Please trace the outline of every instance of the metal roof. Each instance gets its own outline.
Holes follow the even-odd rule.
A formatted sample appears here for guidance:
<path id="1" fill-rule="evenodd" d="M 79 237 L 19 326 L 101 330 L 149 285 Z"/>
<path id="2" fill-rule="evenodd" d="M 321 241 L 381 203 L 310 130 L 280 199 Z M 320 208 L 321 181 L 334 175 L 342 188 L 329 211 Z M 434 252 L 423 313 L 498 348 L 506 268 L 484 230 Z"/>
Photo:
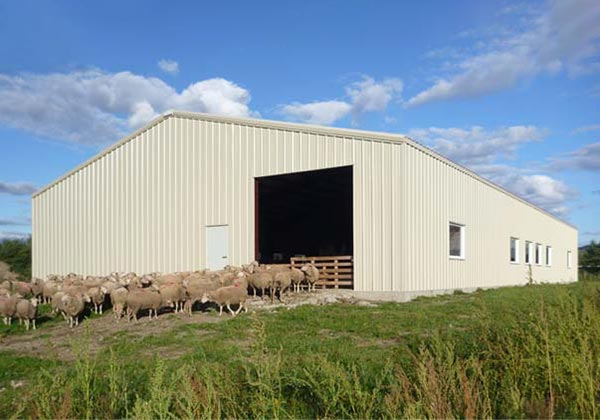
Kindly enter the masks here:
<path id="1" fill-rule="evenodd" d="M 147 130 L 171 117 L 175 117 L 241 125 L 265 128 L 269 128 L 308 133 L 330 135 L 359 140 L 374 141 L 399 144 L 408 144 L 477 180 L 523 203 L 560 222 L 577 230 L 575 226 L 559 218 L 545 210 L 520 197 L 465 167 L 445 157 L 405 135 L 371 131 L 313 125 L 252 118 L 232 117 L 196 112 L 171 110 L 162 114 L 147 124 L 96 155 L 39 190 L 32 195 L 32 199 L 46 191 L 70 176 L 128 142 Z"/>

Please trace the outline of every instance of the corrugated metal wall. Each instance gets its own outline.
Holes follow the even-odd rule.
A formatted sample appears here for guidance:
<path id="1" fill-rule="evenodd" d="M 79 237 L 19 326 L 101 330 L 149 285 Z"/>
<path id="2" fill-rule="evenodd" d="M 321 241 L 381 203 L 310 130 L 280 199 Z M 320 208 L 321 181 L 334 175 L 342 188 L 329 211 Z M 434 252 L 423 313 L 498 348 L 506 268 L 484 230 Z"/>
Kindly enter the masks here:
<path id="1" fill-rule="evenodd" d="M 577 239 L 575 230 L 460 171 L 399 137 L 389 138 L 372 132 L 354 136 L 351 131 L 318 129 L 309 127 L 178 113 L 160 119 L 38 194 L 33 198 L 33 269 L 35 277 L 72 272 L 101 275 L 114 271 L 169 272 L 203 268 L 205 264 L 204 231 L 206 226 L 227 224 L 230 228 L 230 262 L 237 265 L 254 259 L 254 177 L 352 165 L 354 177 L 354 219 L 355 289 L 363 291 L 410 291 L 495 285 L 523 282 L 522 269 L 508 263 L 509 237 L 514 235 L 554 246 L 555 268 L 545 270 L 546 280 L 572 280 L 577 270 L 566 271 L 559 268 L 562 254 L 569 245 L 573 251 L 575 268 Z M 467 257 L 465 261 L 449 261 L 448 256 L 447 220 L 467 224 Z M 517 230 L 514 220 L 524 220 Z"/>
<path id="2" fill-rule="evenodd" d="M 402 231 L 405 242 L 402 254 L 401 275 L 404 291 L 419 292 L 446 289 L 486 287 L 527 283 L 528 267 L 525 263 L 525 240 L 552 247 L 552 266 L 548 268 L 544 254 L 541 266 L 532 264 L 533 281 L 540 282 L 577 281 L 577 230 L 490 186 L 442 159 L 435 158 L 423 148 L 411 143 L 405 143 L 402 164 L 402 188 L 405 204 Z M 465 259 L 450 259 L 448 247 L 449 238 L 448 227 L 449 222 L 465 225 Z M 520 239 L 519 263 L 510 263 L 510 237 Z M 573 251 L 573 268 L 567 269 L 567 251 Z"/>

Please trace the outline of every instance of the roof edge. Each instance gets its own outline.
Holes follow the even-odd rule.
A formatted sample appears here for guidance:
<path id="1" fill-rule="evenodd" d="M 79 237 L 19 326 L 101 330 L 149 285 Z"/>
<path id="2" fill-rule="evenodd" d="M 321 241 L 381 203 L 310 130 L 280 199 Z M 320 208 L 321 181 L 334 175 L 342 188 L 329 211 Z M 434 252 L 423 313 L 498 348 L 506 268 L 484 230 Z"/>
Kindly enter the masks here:
<path id="1" fill-rule="evenodd" d="M 168 110 L 148 123 L 97 154 L 34 193 L 32 199 L 36 197 L 82 169 L 108 154 L 147 130 L 171 117 L 175 117 L 208 121 L 287 130 L 354 138 L 364 140 L 402 144 L 406 143 L 431 156 L 501 192 L 518 201 L 529 206 L 550 217 L 576 230 L 577 227 L 567 222 L 485 178 L 471 170 L 449 159 L 403 134 L 394 134 L 382 132 L 352 129 L 286 122 L 253 118 L 223 116 L 205 113 L 174 110 Z"/>

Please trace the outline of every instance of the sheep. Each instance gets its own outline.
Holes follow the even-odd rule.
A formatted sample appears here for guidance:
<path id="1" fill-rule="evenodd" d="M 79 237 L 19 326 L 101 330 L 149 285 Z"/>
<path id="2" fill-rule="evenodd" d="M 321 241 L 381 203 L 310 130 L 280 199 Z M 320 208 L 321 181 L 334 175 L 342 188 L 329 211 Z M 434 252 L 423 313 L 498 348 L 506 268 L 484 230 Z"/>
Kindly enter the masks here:
<path id="1" fill-rule="evenodd" d="M 39 299 L 41 298 L 43 290 L 44 281 L 41 279 L 37 278 L 33 278 L 31 281 L 30 285 L 32 292 L 33 296 Z"/>
<path id="2" fill-rule="evenodd" d="M 207 278 L 196 278 L 193 282 L 188 279 L 183 283 L 186 289 L 186 300 L 184 305 L 184 309 L 188 316 L 191 316 L 193 307 L 196 302 L 201 301 L 202 297 L 208 292 L 218 289 L 220 286 L 218 282 Z"/>
<path id="3" fill-rule="evenodd" d="M 184 279 L 187 276 L 185 276 L 180 273 L 175 273 L 173 274 L 167 274 L 158 276 L 155 280 L 154 283 L 160 286 L 160 285 L 171 284 L 182 284 Z"/>
<path id="4" fill-rule="evenodd" d="M 0 297 L 0 314 L 3 318 L 4 325 L 10 325 L 12 322 L 12 318 L 15 314 L 16 306 L 18 299 L 15 297 L 4 296 L 6 297 Z"/>
<path id="5" fill-rule="evenodd" d="M 219 274 L 219 281 L 222 286 L 230 286 L 235 284 L 239 284 L 246 278 L 247 274 L 241 270 L 237 270 L 226 273 Z M 247 286 L 247 280 L 246 282 L 246 288 Z"/>
<path id="6" fill-rule="evenodd" d="M 300 292 L 301 283 L 304 281 L 304 274 L 300 269 L 293 267 L 291 269 L 291 279 L 293 287 L 294 292 Z"/>
<path id="7" fill-rule="evenodd" d="M 105 280 L 105 278 L 101 277 L 87 276 L 83 281 L 83 286 L 89 289 L 93 288 L 94 287 L 100 287 Z"/>
<path id="8" fill-rule="evenodd" d="M 174 283 L 170 283 L 159 286 L 159 291 L 163 300 L 162 305 L 165 306 L 174 306 L 174 310 L 177 314 L 178 311 L 183 312 L 183 308 L 186 298 L 186 294 L 185 289 L 182 285 Z"/>
<path id="9" fill-rule="evenodd" d="M 103 304 L 105 299 L 106 289 L 102 287 L 92 287 L 88 289 L 87 294 L 90 298 L 92 303 L 94 306 L 94 312 L 97 314 L 103 314 Z"/>
<path id="10" fill-rule="evenodd" d="M 279 300 L 281 301 L 283 296 L 288 289 L 292 283 L 292 274 L 291 270 L 287 269 L 278 269 L 273 274 L 273 284 L 271 288 L 271 301 L 273 304 L 275 294 L 279 288 Z"/>
<path id="11" fill-rule="evenodd" d="M 155 318 L 158 318 L 158 310 L 161 308 L 162 302 L 161 294 L 151 288 L 147 289 L 137 289 L 129 292 L 126 297 L 127 317 L 130 322 L 132 317 L 136 321 L 138 320 L 137 314 L 140 310 L 149 309 L 149 318 L 152 319 L 152 314 L 154 311 Z"/>
<path id="12" fill-rule="evenodd" d="M 21 299 L 17 302 L 15 314 L 21 322 L 22 319 L 26 325 L 26 330 L 30 330 L 30 324 L 32 323 L 34 331 L 36 328 L 36 321 L 38 302 L 38 298 L 33 298 L 29 299 Z"/>
<path id="13" fill-rule="evenodd" d="M 62 309 L 66 315 L 68 320 L 69 325 L 70 329 L 79 324 L 79 317 L 83 312 L 85 308 L 85 303 L 91 302 L 90 296 L 84 295 L 76 295 L 64 294 L 61 299 L 61 303 Z"/>
<path id="14" fill-rule="evenodd" d="M 44 282 L 43 286 L 42 295 L 42 301 L 48 304 L 51 300 L 53 295 L 59 291 L 61 287 L 59 285 L 56 281 L 52 280 L 47 280 L 49 281 Z"/>
<path id="15" fill-rule="evenodd" d="M 229 286 L 225 287 L 222 287 L 216 290 L 204 294 L 201 300 L 202 304 L 211 301 L 215 303 L 219 306 L 219 316 L 222 316 L 223 308 L 225 305 L 232 315 L 233 316 L 237 315 L 243 308 L 246 313 L 247 309 L 245 303 L 248 297 L 247 289 L 237 286 Z M 239 304 L 239 308 L 235 312 L 231 308 L 231 305 Z"/>
<path id="16" fill-rule="evenodd" d="M 14 281 L 13 283 L 12 281 L 13 290 L 16 294 L 17 293 L 22 296 L 26 296 L 31 294 L 33 293 L 30 284 L 20 281 Z"/>
<path id="17" fill-rule="evenodd" d="M 6 296 L 6 297 L 10 296 L 10 290 L 5 288 L 1 286 L 0 287 L 0 297 L 2 297 Z"/>
<path id="18" fill-rule="evenodd" d="M 265 270 L 258 270 L 253 273 L 249 275 L 247 279 L 248 283 L 253 289 L 253 296 L 256 297 L 256 293 L 257 289 L 261 289 L 261 296 L 264 296 L 265 292 L 265 289 L 272 287 L 273 281 L 273 273 Z"/>
<path id="19" fill-rule="evenodd" d="M 119 287 L 114 289 L 110 292 L 110 299 L 114 314 L 118 322 L 124 313 L 124 311 L 127 299 L 127 296 L 129 292 L 127 288 L 123 287 Z"/>
<path id="20" fill-rule="evenodd" d="M 314 264 L 305 264 L 300 269 L 304 274 L 306 280 L 308 284 L 308 291 L 316 291 L 316 283 L 319 279 L 319 271 Z"/>
<path id="21" fill-rule="evenodd" d="M 63 309 L 63 304 L 62 299 L 66 294 L 63 292 L 59 291 L 54 294 L 51 299 L 51 309 L 52 307 L 51 314 L 52 316 L 56 316 L 57 313 L 61 313 L 61 314 L 65 320 L 67 320 L 67 316 Z"/>

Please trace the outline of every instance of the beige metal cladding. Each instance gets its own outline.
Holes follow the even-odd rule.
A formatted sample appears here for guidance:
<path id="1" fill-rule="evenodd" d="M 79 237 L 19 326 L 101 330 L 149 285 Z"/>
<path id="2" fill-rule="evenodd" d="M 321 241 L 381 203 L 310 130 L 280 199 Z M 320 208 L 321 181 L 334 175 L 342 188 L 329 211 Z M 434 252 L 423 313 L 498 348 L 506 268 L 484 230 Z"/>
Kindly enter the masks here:
<path id="1" fill-rule="evenodd" d="M 364 291 L 420 291 L 524 283 L 525 264 L 509 264 L 509 237 L 521 238 L 521 254 L 526 240 L 553 246 L 553 268 L 533 266 L 534 279 L 542 281 L 570 281 L 576 279 L 576 269 L 566 269 L 566 250 L 573 250 L 573 268 L 576 264 L 577 233 L 575 229 L 505 192 L 402 136 L 187 113 L 176 112 L 163 116 L 37 193 L 33 199 L 33 269 L 35 277 L 72 272 L 101 275 L 114 271 L 169 272 L 204 268 L 206 255 L 204 233 L 206 226 L 229 225 L 230 263 L 239 264 L 254 259 L 254 177 L 353 165 L 355 290 Z M 448 258 L 448 221 L 466 225 L 466 260 L 457 262 Z"/>

